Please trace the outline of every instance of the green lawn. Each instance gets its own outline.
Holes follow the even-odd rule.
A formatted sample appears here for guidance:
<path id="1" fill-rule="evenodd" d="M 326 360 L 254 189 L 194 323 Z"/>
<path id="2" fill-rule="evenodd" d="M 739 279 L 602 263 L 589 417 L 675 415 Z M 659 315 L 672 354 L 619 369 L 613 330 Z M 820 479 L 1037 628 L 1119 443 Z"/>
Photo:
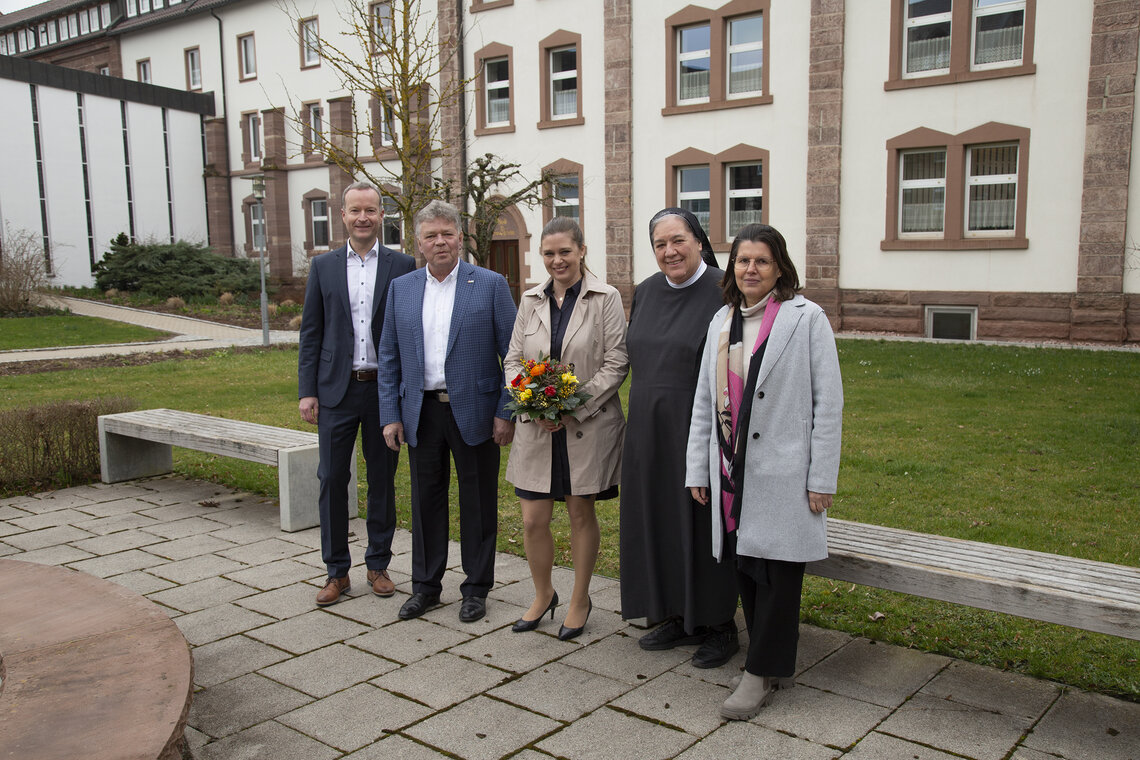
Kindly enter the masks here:
<path id="1" fill-rule="evenodd" d="M 50 347 L 128 343 L 160 340 L 170 337 L 169 333 L 139 326 L 92 317 L 66 314 L 44 316 L 0 318 L 0 350 L 17 350 Z"/>
<path id="2" fill-rule="evenodd" d="M 841 340 L 839 345 L 846 395 L 843 461 L 835 517 L 1140 567 L 1135 527 L 1140 518 L 1140 354 L 1124 352 Z M 805 621 L 1140 701 L 1140 643 L 827 580 L 809 577 L 804 594 Z M 164 406 L 301 429 L 296 403 L 296 349 L 235 353 L 221 351 L 200 359 L 0 378 L 0 403 L 8 407 L 91 396 L 98 392 L 134 397 L 140 408 Z M 188 451 L 176 451 L 177 471 L 265 494 L 275 494 L 277 476 L 272 468 Z M 522 554 L 521 521 L 512 488 L 504 481 L 501 488 L 499 549 Z M 603 537 L 598 572 L 618 576 L 618 502 L 599 503 Z M 406 453 L 401 456 L 397 493 L 401 525 L 409 526 Z M 565 510 L 556 510 L 555 530 L 559 563 L 570 564 Z"/>

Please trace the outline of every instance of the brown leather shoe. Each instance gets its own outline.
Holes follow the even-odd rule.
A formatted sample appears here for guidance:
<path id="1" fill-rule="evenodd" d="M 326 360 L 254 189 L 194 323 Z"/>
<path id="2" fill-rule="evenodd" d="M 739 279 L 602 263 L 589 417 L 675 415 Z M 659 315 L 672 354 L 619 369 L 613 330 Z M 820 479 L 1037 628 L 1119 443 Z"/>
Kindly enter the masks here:
<path id="1" fill-rule="evenodd" d="M 350 581 L 348 576 L 341 578 L 328 577 L 325 585 L 318 594 L 316 598 L 316 604 L 322 607 L 331 605 L 339 601 L 341 595 L 350 589 Z"/>
<path id="2" fill-rule="evenodd" d="M 395 591 L 395 587 L 389 576 L 387 570 L 376 571 L 370 570 L 367 573 L 367 579 L 371 586 L 374 594 L 381 597 L 391 597 Z"/>

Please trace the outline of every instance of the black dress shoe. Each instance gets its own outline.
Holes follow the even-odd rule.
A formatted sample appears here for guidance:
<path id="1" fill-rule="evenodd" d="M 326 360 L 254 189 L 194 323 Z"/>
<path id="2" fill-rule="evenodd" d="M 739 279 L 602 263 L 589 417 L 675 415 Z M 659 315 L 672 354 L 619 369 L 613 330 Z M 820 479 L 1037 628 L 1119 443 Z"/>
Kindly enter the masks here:
<path id="1" fill-rule="evenodd" d="M 552 621 L 554 617 L 554 611 L 559 602 L 557 591 L 555 591 L 547 608 L 542 612 L 538 618 L 531 620 L 520 618 L 512 627 L 512 632 L 526 632 L 535 630 L 546 613 L 549 611 Z"/>
<path id="2" fill-rule="evenodd" d="M 462 602 L 459 612 L 459 621 L 466 623 L 474 622 L 484 617 L 486 613 L 486 606 L 485 599 L 480 597 L 465 597 Z"/>
<path id="3" fill-rule="evenodd" d="M 644 650 L 652 651 L 669 649 L 679 646 L 702 643 L 708 634 L 707 628 L 703 626 L 698 627 L 693 634 L 689 634 L 685 631 L 682 621 L 678 618 L 671 618 L 654 630 L 639 639 L 639 646 Z"/>
<path id="4" fill-rule="evenodd" d="M 418 592 L 413 594 L 402 606 L 398 613 L 398 617 L 403 620 L 407 620 L 419 617 L 431 608 L 440 604 L 440 596 L 437 594 L 430 594 Z"/>
<path id="5" fill-rule="evenodd" d="M 569 628 L 564 625 L 561 626 L 558 636 L 559 639 L 564 641 L 576 638 L 583 633 L 586 623 L 592 610 L 592 599 L 588 599 L 589 605 L 586 618 L 583 622 L 583 625 L 575 628 Z"/>
<path id="6" fill-rule="evenodd" d="M 707 636 L 692 658 L 692 665 L 699 668 L 711 668 L 718 667 L 724 664 L 736 654 L 740 649 L 737 630 L 733 629 L 722 631 L 715 630 Z"/>

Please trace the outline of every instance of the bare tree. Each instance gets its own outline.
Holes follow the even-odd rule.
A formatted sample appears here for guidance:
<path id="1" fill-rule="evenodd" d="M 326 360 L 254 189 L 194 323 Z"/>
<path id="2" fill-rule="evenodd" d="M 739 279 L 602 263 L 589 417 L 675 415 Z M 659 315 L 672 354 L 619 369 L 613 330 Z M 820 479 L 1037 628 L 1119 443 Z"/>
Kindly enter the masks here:
<path id="1" fill-rule="evenodd" d="M 401 215 L 405 237 L 413 228 L 413 215 L 432 199 L 444 197 L 448 191 L 433 170 L 433 161 L 438 162 L 454 148 L 440 141 L 442 107 L 459 102 L 469 81 L 440 76 L 457 51 L 456 40 L 440 40 L 435 14 L 425 7 L 426 0 L 396 0 L 371 4 L 365 0 L 348 0 L 340 5 L 344 27 L 331 37 L 300 27 L 301 15 L 294 3 L 285 7 L 299 35 L 312 34 L 323 64 L 329 65 L 354 105 L 367 101 L 369 112 L 362 127 L 353 118 L 350 125 L 332 124 L 328 130 L 310 130 L 306 116 L 294 107 L 288 118 L 316 152 L 321 153 L 351 176 L 369 180 Z M 371 154 L 360 154 L 365 145 Z"/>
<path id="2" fill-rule="evenodd" d="M 36 306 L 37 292 L 47 286 L 48 278 L 47 266 L 42 236 L 21 228 L 14 228 L 5 221 L 0 247 L 0 314 L 11 314 L 29 312 Z"/>
<path id="3" fill-rule="evenodd" d="M 543 201 L 545 190 L 555 183 L 553 174 L 545 170 L 538 179 L 527 181 L 518 164 L 506 162 L 493 154 L 487 153 L 474 159 L 467 168 L 466 182 L 464 186 L 467 204 L 461 201 L 459 205 L 467 220 L 468 230 L 465 239 L 467 252 L 479 266 L 486 266 L 497 224 L 503 212 L 515 204 L 535 205 Z M 526 183 L 505 195 L 498 190 L 519 182 Z M 474 211 L 463 211 L 469 207 Z"/>

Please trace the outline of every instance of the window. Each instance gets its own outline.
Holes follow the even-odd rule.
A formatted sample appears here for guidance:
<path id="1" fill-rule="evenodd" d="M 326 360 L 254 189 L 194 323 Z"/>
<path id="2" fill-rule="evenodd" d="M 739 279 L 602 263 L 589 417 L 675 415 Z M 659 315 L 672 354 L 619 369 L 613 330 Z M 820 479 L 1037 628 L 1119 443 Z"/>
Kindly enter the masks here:
<path id="1" fill-rule="evenodd" d="M 944 228 L 946 177 L 946 149 L 905 151 L 901 157 L 899 229 L 900 235 L 942 233 Z"/>
<path id="2" fill-rule="evenodd" d="M 477 52 L 475 56 L 478 73 L 478 95 L 476 136 L 514 131 L 513 118 L 511 48 L 494 42 Z"/>
<path id="3" fill-rule="evenodd" d="M 126 0 L 126 14 L 128 18 L 135 17 L 138 13 L 138 0 Z"/>
<path id="4" fill-rule="evenodd" d="M 697 166 L 681 167 L 677 169 L 677 206 L 693 213 L 707 233 L 709 228 L 711 199 L 710 188 L 710 166 Z"/>
<path id="5" fill-rule="evenodd" d="M 768 151 L 743 144 L 717 154 L 712 154 L 691 147 L 666 159 L 665 205 L 685 208 L 695 215 L 709 236 L 715 250 L 727 251 L 734 237 L 744 225 L 756 222 L 767 223 L 767 210 L 763 201 L 767 192 L 768 176 Z"/>
<path id="6" fill-rule="evenodd" d="M 105 76 L 111 76 L 110 66 L 100 66 L 98 72 L 99 74 Z"/>
<path id="7" fill-rule="evenodd" d="M 538 129 L 579 125 L 584 123 L 582 107 L 582 78 L 580 68 L 582 59 L 580 34 L 560 30 L 539 42 L 539 59 L 541 63 L 541 118 L 537 125 Z"/>
<path id="8" fill-rule="evenodd" d="M 138 0 L 139 8 L 139 13 L 145 13 L 150 12 L 151 8 L 150 0 Z"/>
<path id="9" fill-rule="evenodd" d="M 99 20 L 102 22 L 104 30 L 111 25 L 111 3 L 104 3 L 99 6 Z"/>
<path id="10" fill-rule="evenodd" d="M 948 250 L 1026 248 L 1025 216 L 1027 206 L 1025 192 L 1028 170 L 1029 129 L 991 122 L 955 136 L 922 127 L 888 141 L 888 203 L 886 237 L 880 246 L 884 250 Z"/>
<path id="11" fill-rule="evenodd" d="M 1015 65 L 1021 62 L 1023 56 L 1025 21 L 1025 0 L 974 0 L 972 41 L 973 45 L 972 68 Z"/>
<path id="12" fill-rule="evenodd" d="M 323 146 L 324 124 L 324 114 L 321 102 L 303 104 L 302 123 L 303 128 L 302 143 L 303 152 L 308 156 L 321 152 Z"/>
<path id="13" fill-rule="evenodd" d="M 150 84 L 151 80 L 150 60 L 146 59 L 137 61 L 137 81 Z"/>
<path id="14" fill-rule="evenodd" d="M 711 39 L 710 26 L 706 24 L 678 30 L 678 82 L 677 103 L 707 102 L 709 98 L 709 80 L 711 65 Z"/>
<path id="15" fill-rule="evenodd" d="M 499 58 L 484 62 L 487 126 L 495 126 L 510 123 L 510 89 L 509 62 L 507 58 Z"/>
<path id="16" fill-rule="evenodd" d="M 303 19 L 299 23 L 299 35 L 301 50 L 301 68 L 307 68 L 320 66 L 320 52 L 319 41 L 318 18 Z"/>
<path id="17" fill-rule="evenodd" d="M 968 192 L 966 235 L 971 236 L 1000 235 L 1012 235 L 1015 227 L 1016 211 L 1018 148 L 1017 143 L 999 145 L 970 146 L 967 151 L 967 168 L 966 172 Z"/>
<path id="18" fill-rule="evenodd" d="M 252 246 L 252 251 L 259 252 L 265 250 L 266 238 L 266 230 L 264 210 L 264 205 L 260 202 L 254 202 L 249 207 L 249 212 Z"/>
<path id="19" fill-rule="evenodd" d="M 54 20 L 47 23 L 47 40 L 48 44 L 53 44 L 58 41 L 56 24 Z"/>
<path id="20" fill-rule="evenodd" d="M 257 74 L 256 54 L 254 36 L 252 33 L 244 35 L 238 37 L 239 69 L 239 79 L 244 80 L 256 78 Z"/>
<path id="21" fill-rule="evenodd" d="M 69 37 L 76 37 L 79 33 L 78 19 L 77 14 L 71 14 L 67 20 L 68 31 Z"/>
<path id="22" fill-rule="evenodd" d="M 747 224 L 762 222 L 762 202 L 763 196 L 762 165 L 759 161 L 750 163 L 730 164 L 725 167 L 727 186 L 727 217 L 726 238 L 732 238 Z"/>
<path id="23" fill-rule="evenodd" d="M 544 225 L 556 217 L 566 217 L 574 219 L 584 229 L 582 184 L 583 180 L 582 165 L 572 161 L 560 159 L 542 168 L 542 174 L 549 179 L 543 188 L 542 205 Z"/>
<path id="24" fill-rule="evenodd" d="M 373 3 L 370 7 L 370 14 L 372 19 L 373 35 L 373 49 L 392 44 L 394 40 L 394 27 L 391 1 Z"/>
<path id="25" fill-rule="evenodd" d="M 951 0 L 907 0 L 907 11 L 905 44 L 906 70 L 907 75 L 923 74 L 927 72 L 944 73 L 949 71 L 951 31 Z"/>
<path id="26" fill-rule="evenodd" d="M 79 15 L 79 26 L 81 34 L 88 34 L 91 30 L 89 15 L 85 12 L 81 12 Z"/>
<path id="27" fill-rule="evenodd" d="M 763 16 L 757 15 L 728 20 L 728 99 L 760 95 L 763 91 Z"/>
<path id="28" fill-rule="evenodd" d="M 927 338 L 966 340 L 975 340 L 977 325 L 977 306 L 925 306 L 925 333 Z"/>
<path id="29" fill-rule="evenodd" d="M 262 157 L 261 140 L 261 115 L 255 112 L 243 114 L 242 127 L 244 148 L 243 153 L 243 163 L 247 165 L 260 163 Z"/>
<path id="30" fill-rule="evenodd" d="M 885 85 L 887 90 L 1029 74 L 1036 72 L 1033 62 L 1034 24 L 1037 0 L 891 0 L 891 48 L 889 78 Z"/>
<path id="31" fill-rule="evenodd" d="M 580 191 L 578 174 L 554 176 L 551 191 L 553 217 L 567 217 L 573 219 L 580 224 Z"/>
<path id="32" fill-rule="evenodd" d="M 475 13 L 496 8 L 504 7 L 513 5 L 514 0 L 472 0 L 470 11 Z"/>
<path id="33" fill-rule="evenodd" d="M 773 101 L 768 87 L 769 66 L 768 57 L 770 28 L 767 22 L 770 0 L 732 0 L 714 11 L 693 4 L 666 19 L 666 106 L 662 110 L 662 115 L 766 104 Z"/>
<path id="34" fill-rule="evenodd" d="M 397 250 L 402 250 L 402 225 L 403 219 L 399 208 L 392 198 L 385 196 L 382 199 L 382 206 L 384 214 L 382 227 L 383 231 L 381 245 Z"/>
<path id="35" fill-rule="evenodd" d="M 397 130 L 394 112 L 390 100 L 391 94 L 386 92 L 379 100 L 375 99 L 371 100 L 372 132 L 372 139 L 374 152 L 388 152 L 396 144 Z"/>
<path id="36" fill-rule="evenodd" d="M 317 248 L 328 248 L 330 232 L 327 199 L 315 199 L 310 202 L 312 219 L 311 230 L 313 246 Z"/>
<path id="37" fill-rule="evenodd" d="M 194 90 L 199 90 L 202 88 L 200 51 L 197 47 L 185 50 L 185 63 L 186 71 L 187 89 Z"/>

